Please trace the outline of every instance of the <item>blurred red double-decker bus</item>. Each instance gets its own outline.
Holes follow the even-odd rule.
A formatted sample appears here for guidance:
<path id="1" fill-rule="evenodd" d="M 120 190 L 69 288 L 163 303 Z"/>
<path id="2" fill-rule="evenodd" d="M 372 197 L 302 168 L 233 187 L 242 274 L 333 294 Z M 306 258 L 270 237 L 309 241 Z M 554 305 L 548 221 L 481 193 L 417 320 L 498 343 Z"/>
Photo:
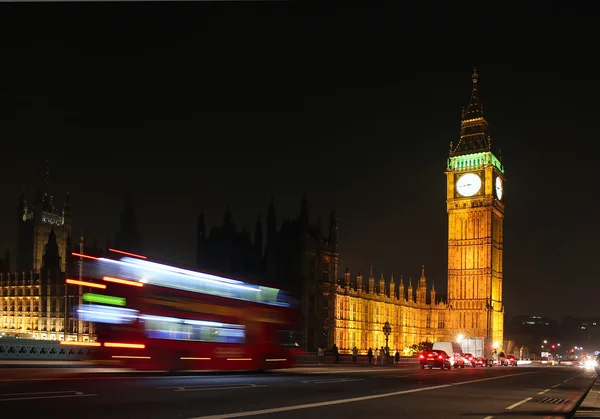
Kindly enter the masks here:
<path id="1" fill-rule="evenodd" d="M 88 257 L 85 264 L 86 279 L 82 285 L 86 291 L 83 295 L 84 304 L 76 308 L 79 320 L 95 322 L 97 341 L 94 359 L 128 368 L 155 370 L 257 370 L 284 368 L 293 365 L 295 355 L 299 353 L 298 314 L 296 301 L 286 291 L 201 272 L 193 271 L 150 261 L 139 255 L 130 255 L 116 259 Z"/>

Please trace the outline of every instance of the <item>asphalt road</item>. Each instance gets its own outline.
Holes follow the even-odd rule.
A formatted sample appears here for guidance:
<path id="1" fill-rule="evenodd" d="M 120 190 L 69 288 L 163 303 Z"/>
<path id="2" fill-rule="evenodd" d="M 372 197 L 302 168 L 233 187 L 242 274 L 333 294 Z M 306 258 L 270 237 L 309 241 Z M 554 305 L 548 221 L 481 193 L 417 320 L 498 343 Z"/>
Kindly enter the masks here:
<path id="1" fill-rule="evenodd" d="M 246 417 L 289 419 L 310 417 L 354 419 L 404 417 L 423 418 L 560 417 L 568 417 L 595 378 L 594 372 L 571 367 L 521 367 L 468 368 L 449 371 L 421 370 L 417 367 L 370 366 L 352 367 L 328 367 L 322 366 L 296 369 L 260 374 L 187 374 L 183 375 L 120 373 L 106 369 L 66 368 L 16 368 L 0 369 L 0 410 L 2 417 L 41 418 L 83 417 L 87 419 L 146 418 L 208 419 Z"/>

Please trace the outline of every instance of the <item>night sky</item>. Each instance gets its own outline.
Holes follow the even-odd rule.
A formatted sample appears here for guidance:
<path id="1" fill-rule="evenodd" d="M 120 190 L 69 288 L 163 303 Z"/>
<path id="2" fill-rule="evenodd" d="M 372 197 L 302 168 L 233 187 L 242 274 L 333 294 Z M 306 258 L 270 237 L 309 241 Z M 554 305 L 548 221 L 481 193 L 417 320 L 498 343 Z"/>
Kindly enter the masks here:
<path id="1" fill-rule="evenodd" d="M 19 190 L 26 187 L 29 200 L 44 177 L 44 160 L 50 160 L 50 189 L 60 204 L 66 191 L 71 192 L 76 236 L 82 227 L 89 242 L 96 238 L 100 247 L 116 232 L 127 189 L 132 189 L 146 253 L 184 264 L 194 264 L 196 219 L 202 207 L 209 225 L 222 223 L 224 209 L 229 204 L 235 223 L 252 231 L 259 214 L 264 224 L 269 199 L 274 197 L 278 219 L 298 216 L 302 194 L 307 193 L 313 223 L 321 216 L 324 230 L 333 204 L 340 218 L 340 273 L 345 269 L 392 273 L 417 280 L 423 263 L 429 283 L 433 280 L 439 293 L 446 293 L 447 227 L 444 172 L 450 142 L 459 140 L 461 107 L 468 105 L 473 65 L 477 65 L 481 97 L 496 154 L 499 147 L 506 167 L 504 293 L 507 319 L 520 313 L 552 316 L 559 320 L 566 315 L 597 315 L 599 222 L 598 217 L 597 129 L 599 85 L 593 26 L 572 10 L 545 9 L 521 10 L 509 18 L 485 10 L 339 9 L 306 10 L 293 3 L 227 3 L 3 5 L 0 15 L 0 122 L 2 195 L 0 249 L 11 248 L 14 267 Z"/>

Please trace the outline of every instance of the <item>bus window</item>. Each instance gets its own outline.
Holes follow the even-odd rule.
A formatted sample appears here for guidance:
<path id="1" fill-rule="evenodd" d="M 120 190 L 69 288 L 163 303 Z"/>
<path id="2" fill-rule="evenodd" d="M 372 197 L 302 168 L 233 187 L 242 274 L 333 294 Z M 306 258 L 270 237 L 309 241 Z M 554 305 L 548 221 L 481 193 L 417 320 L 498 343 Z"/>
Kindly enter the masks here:
<path id="1" fill-rule="evenodd" d="M 154 316 L 141 316 L 144 321 L 146 335 L 150 338 L 176 340 L 201 341 L 219 343 L 233 343 L 240 344 L 245 343 L 246 337 L 245 327 L 241 325 L 204 321 L 176 319 L 166 317 Z"/>

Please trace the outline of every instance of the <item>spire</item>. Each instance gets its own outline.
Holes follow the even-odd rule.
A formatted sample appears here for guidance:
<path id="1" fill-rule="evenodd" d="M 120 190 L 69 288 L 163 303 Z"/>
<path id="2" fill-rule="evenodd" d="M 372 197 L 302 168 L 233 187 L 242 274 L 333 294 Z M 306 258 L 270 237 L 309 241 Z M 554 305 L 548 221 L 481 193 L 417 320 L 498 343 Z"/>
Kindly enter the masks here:
<path id="1" fill-rule="evenodd" d="M 374 280 L 373 269 L 371 265 L 370 270 L 368 286 L 368 290 L 369 294 L 373 294 L 374 292 Z"/>
<path id="2" fill-rule="evenodd" d="M 394 276 L 392 271 L 390 281 L 390 294 L 389 296 L 393 299 L 397 298 L 396 297 L 395 286 L 395 281 Z"/>
<path id="3" fill-rule="evenodd" d="M 227 205 L 225 210 L 224 217 L 223 226 L 228 226 L 231 224 L 231 220 L 232 218 L 230 210 L 229 205 Z"/>
<path id="4" fill-rule="evenodd" d="M 49 162 L 47 159 L 45 162 L 45 171 L 44 184 L 45 192 L 49 191 L 48 190 L 49 182 L 49 174 L 50 176 L 49 167 Z"/>
<path id="5" fill-rule="evenodd" d="M 347 289 L 348 288 L 350 287 L 351 279 L 350 272 L 348 268 L 346 268 L 344 274 L 344 285 Z"/>
<path id="6" fill-rule="evenodd" d="M 304 193 L 302 198 L 301 205 L 301 213 L 300 211 L 301 217 L 308 217 L 308 204 L 307 197 L 306 193 Z"/>
<path id="7" fill-rule="evenodd" d="M 338 220 L 337 215 L 335 211 L 335 209 L 332 205 L 332 209 L 330 214 L 329 227 L 329 241 L 331 245 L 335 248 L 337 248 L 338 244 Z"/>
<path id="8" fill-rule="evenodd" d="M 386 295 L 385 288 L 385 282 L 383 269 L 382 268 L 379 282 L 379 294 L 382 295 Z"/>
<path id="9" fill-rule="evenodd" d="M 400 277 L 399 292 L 399 297 L 401 301 L 405 301 L 405 288 L 404 283 L 403 276 L 402 273 Z"/>
<path id="10" fill-rule="evenodd" d="M 472 91 L 468 107 L 463 113 L 463 120 L 470 119 L 483 118 L 483 107 L 479 100 L 478 83 L 478 75 L 475 66 L 474 68 L 472 78 L 473 85 L 472 87 Z"/>
<path id="11" fill-rule="evenodd" d="M 427 290 L 426 280 L 424 272 L 424 265 L 422 265 L 422 270 L 420 279 L 417 288 L 417 303 L 422 304 L 426 304 L 426 300 Z"/>
<path id="12" fill-rule="evenodd" d="M 58 276 L 60 272 L 60 265 L 61 267 L 59 249 L 54 229 L 52 228 L 49 234 L 47 242 L 44 249 L 44 253 L 42 259 L 42 271 L 46 279 L 54 280 L 54 281 L 58 280 Z"/>
<path id="13" fill-rule="evenodd" d="M 71 211 L 71 204 L 70 193 L 68 192 L 66 192 L 64 202 L 63 210 L 63 214 L 68 213 Z"/>
<path id="14" fill-rule="evenodd" d="M 481 152 L 490 151 L 491 147 L 491 140 L 488 134 L 488 124 L 483 115 L 483 106 L 479 98 L 478 81 L 479 75 L 474 67 L 472 78 L 473 85 L 470 100 L 466 110 L 462 110 L 461 132 L 460 139 L 455 148 L 451 147 L 450 156 L 476 153 Z"/>
<path id="15" fill-rule="evenodd" d="M 206 229 L 205 224 L 205 217 L 203 212 L 203 208 L 201 208 L 200 214 L 199 214 L 197 222 L 197 233 L 199 237 L 204 238 L 205 236 Z"/>
<path id="16" fill-rule="evenodd" d="M 254 239 L 254 243 L 257 248 L 257 249 L 262 256 L 263 242 L 263 233 L 262 224 L 260 218 L 260 214 L 257 215 L 257 220 L 255 226 Z"/>

